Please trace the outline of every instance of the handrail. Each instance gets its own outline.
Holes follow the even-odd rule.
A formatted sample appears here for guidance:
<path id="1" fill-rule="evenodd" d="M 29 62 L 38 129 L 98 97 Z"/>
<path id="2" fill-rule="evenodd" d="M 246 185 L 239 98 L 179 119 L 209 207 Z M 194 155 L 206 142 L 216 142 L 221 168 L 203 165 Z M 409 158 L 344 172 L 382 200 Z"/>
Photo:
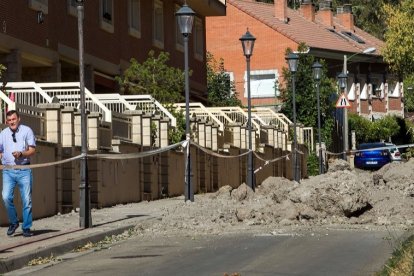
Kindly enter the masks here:
<path id="1" fill-rule="evenodd" d="M 135 105 L 136 106 L 132 108 L 137 110 L 137 106 L 144 101 L 148 101 L 156 107 L 155 110 L 157 110 L 161 111 L 164 115 L 170 119 L 171 125 L 171 126 L 175 127 L 176 125 L 176 119 L 163 105 L 150 95 L 147 95 L 138 94 L 134 95 L 121 95 L 122 98 L 131 105 Z"/>
<path id="2" fill-rule="evenodd" d="M 219 130 L 222 131 L 224 131 L 224 124 L 207 108 L 202 104 L 198 102 L 196 103 L 189 103 L 189 105 L 190 113 L 194 113 L 194 114 L 198 113 L 199 114 L 204 113 L 219 126 Z M 180 109 L 184 109 L 185 111 L 186 103 L 177 103 L 173 105 Z"/>

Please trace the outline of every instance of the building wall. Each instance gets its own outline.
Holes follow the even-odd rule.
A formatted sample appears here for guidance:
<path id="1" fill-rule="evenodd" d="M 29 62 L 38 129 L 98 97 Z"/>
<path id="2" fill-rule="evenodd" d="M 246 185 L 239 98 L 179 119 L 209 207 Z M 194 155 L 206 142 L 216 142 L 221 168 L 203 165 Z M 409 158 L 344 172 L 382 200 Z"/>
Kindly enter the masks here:
<path id="1" fill-rule="evenodd" d="M 244 76 L 246 69 L 246 61 L 243 52 L 241 43 L 239 40 L 241 36 L 245 34 L 247 29 L 251 34 L 257 38 L 255 43 L 253 54 L 251 58 L 251 70 L 264 70 L 277 69 L 280 77 L 282 74 L 282 68 L 287 66 L 285 59 L 285 50 L 287 47 L 296 50 L 298 45 L 290 39 L 273 30 L 256 19 L 242 12 L 231 5 L 227 5 L 227 13 L 226 17 L 210 17 L 206 19 L 206 24 L 207 50 L 212 53 L 217 60 L 223 57 L 225 68 L 234 73 L 234 80 L 236 85 L 236 89 L 243 104 L 247 105 L 247 97 L 244 96 Z M 280 100 L 273 98 L 252 98 L 252 105 L 273 105 Z M 278 81 L 282 81 L 281 76 Z"/>
<path id="2" fill-rule="evenodd" d="M 0 36 L 0 62 L 6 65 L 10 69 L 5 75 L 7 81 L 36 81 L 41 82 L 66 81 L 78 81 L 78 32 L 77 17 L 69 13 L 68 0 L 60 0 L 48 1 L 48 11 L 42 24 L 37 24 L 37 12 L 29 7 L 28 1 L 5 0 L 0 2 L 0 17 L 1 21 Z M 183 1 L 163 1 L 164 19 L 164 48 L 159 48 L 153 45 L 152 22 L 153 1 L 141 0 L 141 37 L 137 38 L 128 34 L 128 1 L 114 1 L 113 19 L 114 29 L 113 34 L 100 27 L 99 1 L 85 1 L 84 34 L 85 65 L 89 66 L 89 71 L 85 73 L 87 87 L 93 90 L 95 86 L 110 90 L 116 87 L 113 80 L 109 84 L 101 79 L 94 77 L 94 71 L 107 75 L 110 79 L 114 76 L 119 74 L 129 66 L 129 60 L 133 57 L 141 62 L 147 59 L 149 50 L 155 50 L 157 55 L 160 51 L 170 52 L 170 60 L 169 65 L 184 69 L 184 54 L 182 50 L 177 50 L 175 41 L 176 23 L 175 13 L 176 5 Z M 193 39 L 190 35 L 189 44 L 189 66 L 192 71 L 190 87 L 192 93 L 199 96 L 206 97 L 206 73 L 205 56 L 203 60 L 194 58 Z M 204 23 L 204 15 L 197 14 L 202 19 Z M 18 52 L 13 54 L 14 49 Z"/>

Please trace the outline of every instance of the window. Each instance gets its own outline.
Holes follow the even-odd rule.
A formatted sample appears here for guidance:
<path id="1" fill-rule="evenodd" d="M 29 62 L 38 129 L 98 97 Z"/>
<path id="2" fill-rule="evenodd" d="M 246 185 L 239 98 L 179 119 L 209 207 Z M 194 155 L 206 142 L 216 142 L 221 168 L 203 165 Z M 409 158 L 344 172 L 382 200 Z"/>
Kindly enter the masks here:
<path id="1" fill-rule="evenodd" d="M 41 11 L 45 14 L 48 14 L 48 0 L 29 0 L 29 8 L 30 8 L 37 11 Z"/>
<path id="2" fill-rule="evenodd" d="M 342 35 L 336 32 L 335 29 L 332 29 L 331 28 L 327 29 L 327 30 L 339 37 L 344 40 L 347 40 L 347 38 L 346 38 Z"/>
<path id="3" fill-rule="evenodd" d="M 100 0 L 100 27 L 106 31 L 113 33 L 114 31 L 114 27 L 113 8 L 113 0 Z"/>
<path id="4" fill-rule="evenodd" d="M 235 93 L 234 80 L 234 73 L 232 72 L 224 72 L 228 75 L 229 79 L 230 91 L 230 95 L 233 95 Z"/>
<path id="5" fill-rule="evenodd" d="M 164 40 L 163 11 L 163 2 L 159 0 L 154 0 L 153 22 L 153 42 L 155 46 L 160 48 L 164 48 Z"/>
<path id="6" fill-rule="evenodd" d="M 175 22 L 176 42 L 176 49 L 183 52 L 184 50 L 184 38 L 182 34 L 178 23 L 176 18 Z M 178 5 L 175 6 L 175 11 L 177 12 L 180 8 L 180 6 Z"/>
<path id="7" fill-rule="evenodd" d="M 142 37 L 141 36 L 141 13 L 140 0 L 129 0 L 129 28 L 129 34 L 138 38 Z"/>
<path id="8" fill-rule="evenodd" d="M 400 82 L 394 82 L 393 84 L 389 85 L 388 92 L 389 97 L 398 97 L 396 98 L 400 97 L 401 93 L 400 95 L 401 84 Z"/>
<path id="9" fill-rule="evenodd" d="M 357 36 L 353 33 L 352 32 L 342 31 L 341 33 L 346 36 L 346 37 L 351 39 L 361 44 L 365 44 L 365 41 L 361 39 L 361 38 Z"/>
<path id="10" fill-rule="evenodd" d="M 203 26 L 201 18 L 195 17 L 193 29 L 194 45 L 194 53 L 196 58 L 202 61 L 204 57 L 204 45 Z"/>
<path id="11" fill-rule="evenodd" d="M 271 97 L 275 97 L 281 95 L 277 85 L 277 82 L 279 75 L 277 70 L 258 70 L 256 71 L 251 71 L 250 76 L 251 97 L 254 98 Z M 247 73 L 245 73 L 245 91 L 244 95 L 247 99 Z"/>
<path id="12" fill-rule="evenodd" d="M 371 93 L 372 96 L 375 97 L 383 98 L 384 96 L 384 90 L 383 79 L 382 75 L 374 74 L 373 74 L 369 76 L 369 81 L 371 85 L 372 88 Z"/>

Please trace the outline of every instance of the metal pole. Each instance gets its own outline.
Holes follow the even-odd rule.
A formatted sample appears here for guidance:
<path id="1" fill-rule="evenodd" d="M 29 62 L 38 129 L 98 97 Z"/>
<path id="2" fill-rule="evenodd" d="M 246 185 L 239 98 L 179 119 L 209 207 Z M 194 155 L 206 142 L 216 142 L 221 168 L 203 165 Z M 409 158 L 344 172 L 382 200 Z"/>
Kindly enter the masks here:
<path id="1" fill-rule="evenodd" d="M 346 162 L 347 158 L 348 146 L 349 145 L 348 138 L 348 121 L 347 108 L 343 108 L 343 121 L 344 119 L 343 126 L 343 158 Z M 348 56 L 344 55 L 344 62 L 343 69 L 343 73 L 347 75 L 347 57 Z M 347 81 L 345 84 L 345 88 L 343 92 L 345 95 L 346 97 L 347 95 Z"/>
<path id="2" fill-rule="evenodd" d="M 83 15 L 84 9 L 83 4 L 78 4 L 77 8 L 78 22 L 79 55 L 79 67 L 80 89 L 81 122 L 81 150 L 82 156 L 80 162 L 80 187 L 79 185 L 80 193 L 80 228 L 88 228 L 92 227 L 91 213 L 90 206 L 90 196 L 88 179 L 87 162 L 87 129 L 85 105 L 85 97 L 84 74 L 84 59 L 83 30 Z"/>
<path id="3" fill-rule="evenodd" d="M 317 93 L 317 101 L 318 119 L 318 135 L 319 153 L 319 174 L 320 174 L 324 173 L 323 164 L 322 152 L 321 141 L 321 125 L 320 106 L 320 94 L 319 79 L 316 83 Z"/>
<path id="4" fill-rule="evenodd" d="M 188 34 L 184 34 L 184 45 L 185 67 L 185 89 L 186 111 L 186 137 L 187 145 L 186 149 L 185 176 L 185 201 L 190 200 L 192 203 L 194 200 L 194 193 L 191 181 L 191 168 L 190 145 L 191 140 L 190 131 L 190 127 L 189 94 L 189 76 L 188 53 Z"/>
<path id="5" fill-rule="evenodd" d="M 249 149 L 248 158 L 247 171 L 248 169 L 247 176 L 247 184 L 253 191 L 255 190 L 253 178 L 253 162 L 252 141 L 252 132 L 251 111 L 251 99 L 250 78 L 250 56 L 246 57 L 247 74 L 247 78 L 248 106 L 248 120 L 247 124 L 249 139 L 249 143 L 248 147 Z"/>
<path id="6" fill-rule="evenodd" d="M 292 86 L 293 94 L 292 92 L 293 100 L 293 114 L 294 134 L 294 138 L 293 155 L 293 159 L 294 163 L 293 170 L 294 180 L 299 183 L 300 181 L 300 173 L 298 164 L 297 151 L 297 138 L 296 119 L 296 108 L 295 89 L 295 73 L 292 73 Z"/>

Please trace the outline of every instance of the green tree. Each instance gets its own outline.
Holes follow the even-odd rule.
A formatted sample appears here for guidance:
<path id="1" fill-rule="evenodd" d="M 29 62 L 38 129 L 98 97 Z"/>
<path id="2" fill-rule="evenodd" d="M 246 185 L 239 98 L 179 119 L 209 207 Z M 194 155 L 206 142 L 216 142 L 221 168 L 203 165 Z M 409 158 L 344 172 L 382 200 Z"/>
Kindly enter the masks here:
<path id="1" fill-rule="evenodd" d="M 186 123 L 183 111 L 177 111 L 172 104 L 183 100 L 182 92 L 184 91 L 184 72 L 180 69 L 168 66 L 169 54 L 165 52 L 160 52 L 156 58 L 154 51 L 151 50 L 148 54 L 148 59 L 142 63 L 138 63 L 135 59 L 132 58 L 130 67 L 125 70 L 123 75 L 116 78 L 122 90 L 128 94 L 147 94 L 152 96 L 169 110 L 176 119 L 176 128 L 170 128 L 168 134 L 170 143 L 176 143 L 185 139 L 185 127 Z"/>
<path id="2" fill-rule="evenodd" d="M 0 79 L 2 76 L 3 71 L 7 70 L 6 69 L 6 67 L 4 65 L 0 64 Z"/>
<path id="3" fill-rule="evenodd" d="M 148 55 L 148 59 L 142 63 L 138 63 L 133 57 L 130 61 L 131 65 L 124 72 L 122 76 L 116 78 L 122 90 L 123 90 L 128 94 L 148 94 L 153 96 L 158 102 L 165 104 L 178 102 L 182 100 L 182 93 L 184 89 L 184 74 L 181 69 L 168 66 L 167 63 L 169 60 L 169 53 L 162 52 L 156 57 L 154 52 L 152 49 Z"/>
<path id="4" fill-rule="evenodd" d="M 241 101 L 238 99 L 236 91 L 234 82 L 230 80 L 230 76 L 226 71 L 224 65 L 224 60 L 220 59 L 218 62 L 211 53 L 207 52 L 207 81 L 208 101 L 209 105 L 214 106 L 241 106 Z"/>
<path id="5" fill-rule="evenodd" d="M 385 5 L 384 10 L 386 17 L 387 28 L 385 34 L 386 43 L 382 50 L 382 54 L 386 62 L 390 64 L 391 69 L 402 76 L 410 75 L 414 70 L 414 42 L 412 36 L 414 32 L 414 1 L 410 0 L 402 0 L 400 5 Z"/>
<path id="6" fill-rule="evenodd" d="M 299 63 L 297 71 L 295 75 L 295 87 L 297 122 L 302 124 L 307 127 L 313 127 L 315 131 L 315 137 L 317 133 L 318 119 L 316 84 L 312 72 L 312 64 L 316 61 L 314 57 L 306 54 L 299 54 Z M 326 144 L 328 148 L 332 142 L 332 133 L 334 126 L 334 104 L 331 99 L 332 94 L 335 93 L 335 82 L 327 77 L 327 68 L 324 60 L 319 61 L 323 66 L 324 73 L 319 85 L 320 95 L 321 131 L 322 142 L 323 140 Z M 285 86 L 281 88 L 281 97 L 283 102 L 282 111 L 288 118 L 293 118 L 292 103 L 292 89 L 291 74 L 287 68 L 284 68 L 282 74 Z M 305 49 L 306 45 L 301 44 L 297 50 L 300 52 Z M 287 53 L 292 50 L 287 49 Z"/>
<path id="7" fill-rule="evenodd" d="M 400 131 L 400 125 L 396 117 L 391 115 L 388 115 L 378 120 L 372 122 L 365 118 L 356 114 L 349 114 L 349 129 L 355 131 L 356 139 L 357 144 L 365 142 L 374 142 L 383 140 L 387 141 L 393 136 L 397 135 Z"/>
<path id="8" fill-rule="evenodd" d="M 405 111 L 412 112 L 414 111 L 414 74 L 410 74 L 410 75 L 405 76 L 404 81 L 404 99 Z"/>
<path id="9" fill-rule="evenodd" d="M 349 125 L 348 123 L 349 130 L 355 131 L 356 140 L 357 144 L 370 141 L 370 131 L 371 121 L 363 117 L 353 113 L 349 113 L 348 115 L 348 119 Z"/>

